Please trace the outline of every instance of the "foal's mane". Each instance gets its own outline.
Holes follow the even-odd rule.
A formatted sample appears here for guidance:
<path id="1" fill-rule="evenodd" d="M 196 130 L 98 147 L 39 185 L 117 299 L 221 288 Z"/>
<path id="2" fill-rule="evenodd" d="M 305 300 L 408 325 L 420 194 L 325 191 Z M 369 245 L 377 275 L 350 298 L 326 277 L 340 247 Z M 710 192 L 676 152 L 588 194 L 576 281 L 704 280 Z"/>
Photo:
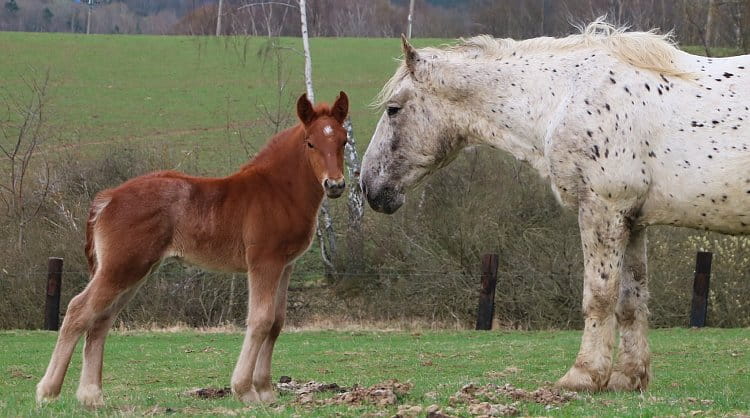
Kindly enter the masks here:
<path id="1" fill-rule="evenodd" d="M 584 27 L 579 27 L 581 33 L 562 38 L 540 37 L 523 40 L 505 39 L 496 39 L 488 35 L 483 35 L 461 40 L 458 44 L 439 48 L 424 48 L 417 51 L 422 54 L 427 54 L 439 58 L 458 55 L 459 57 L 474 58 L 480 55 L 489 58 L 500 58 L 515 54 L 540 52 L 559 53 L 584 49 L 599 49 L 609 52 L 624 62 L 639 68 L 650 70 L 666 75 L 681 77 L 687 76 L 691 73 L 679 68 L 674 61 L 678 51 L 671 33 L 659 34 L 653 29 L 646 32 L 629 32 L 626 27 L 618 27 L 606 22 L 601 17 Z M 387 82 L 374 101 L 374 106 L 381 107 L 388 101 L 401 81 L 410 75 L 403 60 L 393 77 Z"/>
<path id="2" fill-rule="evenodd" d="M 302 127 L 302 122 L 297 123 L 297 124 L 275 134 L 248 162 L 241 166 L 240 171 L 245 171 L 252 168 L 257 168 L 263 165 L 267 161 L 277 158 L 282 153 L 289 152 L 286 148 L 290 145 L 290 141 L 298 139 L 301 143 L 304 135 L 304 129 L 298 129 Z M 332 110 L 328 104 L 324 103 L 315 105 L 314 110 L 317 117 L 332 117 Z"/>

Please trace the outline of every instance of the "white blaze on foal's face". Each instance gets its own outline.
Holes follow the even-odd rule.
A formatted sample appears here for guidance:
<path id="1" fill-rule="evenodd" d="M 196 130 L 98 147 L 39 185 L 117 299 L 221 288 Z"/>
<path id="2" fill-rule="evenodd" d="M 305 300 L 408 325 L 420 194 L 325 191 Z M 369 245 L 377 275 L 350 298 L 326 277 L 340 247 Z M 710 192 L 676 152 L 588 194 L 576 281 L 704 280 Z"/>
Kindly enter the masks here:
<path id="1" fill-rule="evenodd" d="M 333 132 L 333 128 L 329 125 L 326 125 L 323 129 L 323 131 L 324 135 L 328 136 L 332 136 L 334 131 Z"/>

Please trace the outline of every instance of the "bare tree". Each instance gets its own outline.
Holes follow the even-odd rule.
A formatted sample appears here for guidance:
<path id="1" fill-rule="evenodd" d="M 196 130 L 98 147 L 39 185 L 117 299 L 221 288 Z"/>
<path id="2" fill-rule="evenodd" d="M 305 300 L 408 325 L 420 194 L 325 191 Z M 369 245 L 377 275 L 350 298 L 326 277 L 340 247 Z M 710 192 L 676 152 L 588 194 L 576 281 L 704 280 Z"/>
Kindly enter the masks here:
<path id="1" fill-rule="evenodd" d="M 327 275 L 331 275 L 335 270 L 333 262 L 336 252 L 336 244 L 332 219 L 330 215 L 328 200 L 324 197 L 320 209 L 319 220 L 316 231 L 321 251 L 322 260 L 326 267 L 326 271 Z M 301 21 L 301 30 L 305 61 L 305 81 L 307 96 L 310 101 L 314 103 L 314 96 L 312 76 L 312 66 L 308 35 L 306 4 L 306 0 L 299 0 L 299 4 Z"/>
<path id="2" fill-rule="evenodd" d="M 221 35 L 222 16 L 223 8 L 223 0 L 219 0 L 217 11 L 216 28 L 216 35 L 217 37 Z"/>
<path id="3" fill-rule="evenodd" d="M 348 205 L 348 227 L 347 242 L 349 261 L 347 264 L 350 270 L 361 270 L 364 259 L 364 254 L 362 228 L 362 219 L 364 211 L 364 201 L 362 191 L 360 185 L 360 161 L 356 147 L 356 143 L 351 119 L 348 116 L 343 126 L 347 133 L 347 143 L 345 149 L 345 154 L 347 169 L 347 173 L 349 178 Z"/>
<path id="4" fill-rule="evenodd" d="M 705 44 L 707 49 L 715 45 L 715 23 L 717 19 L 719 5 L 716 0 L 708 0 L 708 11 L 706 19 L 705 30 Z"/>
<path id="5" fill-rule="evenodd" d="M 30 185 L 29 171 L 38 153 L 38 147 L 43 140 L 49 71 L 41 79 L 33 78 L 22 78 L 32 96 L 26 100 L 9 95 L 4 99 L 8 115 L 6 121 L 0 122 L 0 130 L 4 140 L 0 145 L 0 152 L 5 158 L 5 162 L 8 166 L 7 177 L 0 185 L 0 200 L 5 207 L 8 215 L 17 226 L 17 250 L 22 251 L 25 235 L 25 230 L 28 224 L 36 218 L 42 207 L 49 191 L 49 167 L 45 158 L 42 163 L 46 174 L 40 179 L 41 189 L 34 200 L 34 190 Z"/>
<path id="6" fill-rule="evenodd" d="M 706 27 L 709 23 L 709 19 L 706 20 L 706 26 L 699 23 L 698 22 L 696 16 L 696 5 L 690 0 L 683 0 L 683 12 L 685 19 L 697 32 L 705 51 L 706 56 L 711 56 L 710 48 L 708 41 L 708 37 L 706 33 Z"/>
<path id="7" fill-rule="evenodd" d="M 415 0 L 410 0 L 409 11 L 407 21 L 408 21 L 407 32 L 407 38 L 410 39 L 412 38 L 412 25 L 413 21 L 414 5 Z"/>

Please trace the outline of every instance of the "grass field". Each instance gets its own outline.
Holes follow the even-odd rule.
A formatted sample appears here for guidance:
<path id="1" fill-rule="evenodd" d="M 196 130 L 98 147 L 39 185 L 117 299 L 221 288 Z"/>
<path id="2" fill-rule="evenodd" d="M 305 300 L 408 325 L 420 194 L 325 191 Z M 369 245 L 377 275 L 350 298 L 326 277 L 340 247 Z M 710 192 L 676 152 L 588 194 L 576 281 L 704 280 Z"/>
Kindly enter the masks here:
<path id="1" fill-rule="evenodd" d="M 40 77 L 49 69 L 51 81 L 48 121 L 55 127 L 55 133 L 45 146 L 57 149 L 61 146 L 82 146 L 93 153 L 115 143 L 127 142 L 157 147 L 179 148 L 184 152 L 200 153 L 199 165 L 220 172 L 227 172 L 244 161 L 239 141 L 240 134 L 257 146 L 263 143 L 273 130 L 260 109 L 263 105 L 273 108 L 277 102 L 277 69 L 273 61 L 264 61 L 257 53 L 266 42 L 265 38 L 164 37 L 154 36 L 88 36 L 65 34 L 7 33 L 0 33 L 0 85 L 5 95 L 22 95 L 27 93 L 22 77 Z M 311 40 L 316 100 L 331 102 L 342 89 L 350 95 L 351 114 L 362 152 L 380 114 L 367 106 L 397 66 L 393 59 L 400 54 L 400 41 L 392 39 L 315 38 Z M 294 101 L 303 91 L 303 60 L 298 52 L 301 47 L 299 38 L 281 38 L 280 43 L 284 46 L 282 78 L 288 79 L 282 107 L 294 118 L 289 124 L 295 123 Z M 436 40 L 419 40 L 416 45 L 441 43 Z"/>
<path id="2" fill-rule="evenodd" d="M 425 407 L 434 404 L 455 415 L 467 416 L 467 406 L 457 402 L 449 408 L 449 398 L 467 384 L 508 383 L 520 388 L 531 390 L 547 384 L 563 374 L 574 358 L 581 332 L 439 332 L 305 331 L 283 333 L 275 351 L 273 379 L 286 375 L 303 382 L 314 380 L 349 387 L 356 384 L 367 386 L 391 379 L 412 383 L 412 390 L 398 398 L 398 404 Z M 299 405 L 292 394 L 282 395 L 276 405 L 247 407 L 232 398 L 200 399 L 187 396 L 183 393 L 195 387 L 227 387 L 242 338 L 241 333 L 202 333 L 187 331 L 174 333 L 158 332 L 115 332 L 109 338 L 105 356 L 104 385 L 106 407 L 99 412 L 104 415 L 185 413 L 205 416 L 230 414 L 279 415 L 360 416 L 367 413 L 385 413 L 387 417 L 398 411 L 398 405 L 382 407 L 366 403 L 362 405 Z M 729 415 L 750 413 L 750 331 L 746 329 L 722 330 L 663 329 L 653 331 L 651 337 L 654 380 L 647 393 L 616 393 L 584 394 L 566 404 L 549 407 L 533 402 L 519 401 L 516 405 L 522 415 L 601 416 Z M 80 345 L 58 401 L 40 408 L 34 404 L 34 387 L 46 366 L 56 335 L 50 332 L 0 331 L 0 394 L 0 416 L 79 416 L 85 411 L 77 405 L 74 395 L 80 370 Z M 319 393 L 317 399 L 333 396 Z"/>

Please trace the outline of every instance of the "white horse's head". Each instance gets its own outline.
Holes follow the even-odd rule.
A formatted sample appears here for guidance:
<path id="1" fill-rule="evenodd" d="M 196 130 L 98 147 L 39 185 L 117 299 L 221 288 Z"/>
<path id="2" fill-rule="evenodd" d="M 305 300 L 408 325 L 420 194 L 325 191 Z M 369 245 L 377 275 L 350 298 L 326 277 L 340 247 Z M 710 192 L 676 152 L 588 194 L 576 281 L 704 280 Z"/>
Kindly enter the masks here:
<path id="1" fill-rule="evenodd" d="M 433 75 L 436 59 L 427 51 L 423 57 L 402 37 L 405 60 L 380 94 L 378 101 L 385 108 L 364 157 L 361 179 L 361 186 L 370 205 L 374 210 L 390 214 L 396 211 L 405 201 L 405 193 L 428 175 L 453 160 L 467 142 L 467 133 L 460 129 L 457 119 L 466 114 L 461 108 L 467 99 L 456 93 L 456 81 L 435 80 L 447 73 L 441 70 L 440 75 Z M 443 69 L 452 62 L 440 62 Z M 445 84 L 451 84 L 450 90 Z"/>

